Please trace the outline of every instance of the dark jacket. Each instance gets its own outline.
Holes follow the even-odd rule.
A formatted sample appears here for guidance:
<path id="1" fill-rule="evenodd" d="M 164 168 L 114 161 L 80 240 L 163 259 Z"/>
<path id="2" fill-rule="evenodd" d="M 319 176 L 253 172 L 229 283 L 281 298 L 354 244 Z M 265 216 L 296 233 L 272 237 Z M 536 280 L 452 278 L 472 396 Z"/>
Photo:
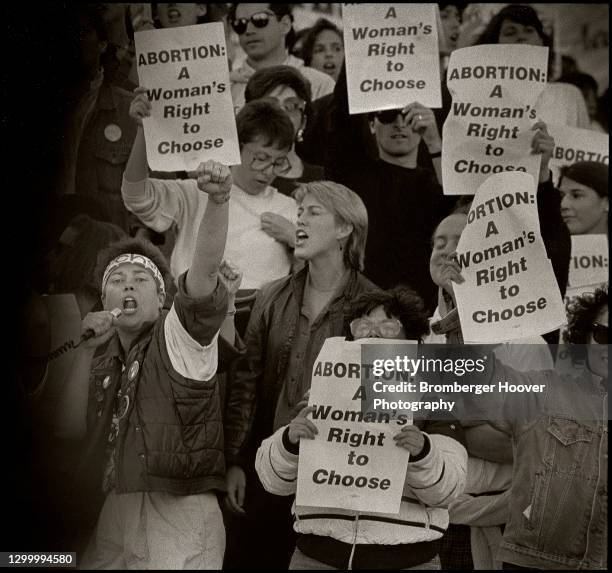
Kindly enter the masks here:
<path id="1" fill-rule="evenodd" d="M 245 337 L 246 351 L 246 362 L 238 373 L 229 390 L 227 413 L 226 457 L 228 464 L 243 464 L 248 460 L 252 460 L 261 441 L 272 434 L 275 409 L 287 372 L 291 350 L 301 307 L 308 268 L 307 266 L 298 272 L 273 282 L 260 291 L 251 314 Z M 324 319 L 329 322 L 331 336 L 345 336 L 349 333 L 348 316 L 351 301 L 364 292 L 377 288 L 358 271 L 352 271 L 345 289 L 331 301 Z M 315 333 L 310 338 L 304 362 L 306 374 L 310 379 L 310 371 L 325 339 Z"/>
<path id="2" fill-rule="evenodd" d="M 189 379 L 178 373 L 173 367 L 168 353 L 164 328 L 168 311 L 163 311 L 161 317 L 139 336 L 125 357 L 116 336 L 97 354 L 92 367 L 87 418 L 87 450 L 83 460 L 84 469 L 100 489 L 102 471 L 108 460 L 106 449 L 117 393 L 121 388 L 122 396 L 117 404 L 120 411 L 123 401 L 127 403 L 126 413 L 120 420 L 115 446 L 115 492 L 120 493 L 143 491 L 162 491 L 177 495 L 190 495 L 215 489 L 224 490 L 225 466 L 223 452 L 223 429 L 217 375 L 206 381 Z M 179 280 L 179 291 L 174 302 L 174 308 L 182 324 L 194 340 L 203 346 L 209 345 L 223 322 L 227 305 L 227 292 L 221 282 L 211 295 L 205 298 L 191 298 L 185 293 L 184 274 Z"/>

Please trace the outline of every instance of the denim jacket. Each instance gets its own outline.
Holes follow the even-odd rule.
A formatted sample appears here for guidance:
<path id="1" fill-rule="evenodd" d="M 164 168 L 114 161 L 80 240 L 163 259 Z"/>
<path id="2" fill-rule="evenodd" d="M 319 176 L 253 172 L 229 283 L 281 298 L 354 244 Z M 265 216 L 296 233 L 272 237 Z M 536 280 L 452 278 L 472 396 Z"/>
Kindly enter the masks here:
<path id="1" fill-rule="evenodd" d="M 607 494 L 608 472 L 607 467 L 608 433 L 607 389 L 595 383 L 587 370 L 580 378 L 561 377 L 554 371 L 520 373 L 496 361 L 491 380 L 495 383 L 505 380 L 512 384 L 544 384 L 543 392 L 506 393 L 501 412 L 489 410 L 492 424 L 511 435 L 513 440 L 514 464 L 509 518 L 498 555 L 498 560 L 529 568 L 550 569 L 605 569 L 607 565 Z"/>

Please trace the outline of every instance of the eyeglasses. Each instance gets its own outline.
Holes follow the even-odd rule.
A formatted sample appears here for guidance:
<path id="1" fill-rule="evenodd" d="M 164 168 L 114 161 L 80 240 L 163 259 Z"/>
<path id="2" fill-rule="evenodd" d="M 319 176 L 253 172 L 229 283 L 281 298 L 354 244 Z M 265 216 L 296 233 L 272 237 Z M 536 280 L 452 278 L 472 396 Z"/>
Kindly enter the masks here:
<path id="1" fill-rule="evenodd" d="M 359 339 L 368 337 L 372 334 L 378 333 L 381 338 L 394 338 L 400 333 L 402 326 L 401 322 L 397 319 L 393 318 L 375 322 L 366 317 L 362 317 L 353 320 L 350 324 L 350 330 L 354 339 Z"/>
<path id="2" fill-rule="evenodd" d="M 253 23 L 253 26 L 260 29 L 267 27 L 271 16 L 278 18 L 276 14 L 265 12 L 259 12 L 254 14 L 249 18 L 239 18 L 232 21 L 231 26 L 238 35 L 241 35 L 245 33 L 249 22 Z"/>
<path id="3" fill-rule="evenodd" d="M 592 332 L 593 340 L 598 344 L 608 344 L 608 329 L 609 329 L 608 325 L 603 325 L 598 323 L 594 323 L 592 327 Z"/>
<path id="4" fill-rule="evenodd" d="M 278 176 L 288 173 L 291 169 L 291 165 L 286 155 L 275 159 L 271 159 L 266 156 L 262 156 L 254 155 L 250 163 L 251 168 L 256 171 L 263 171 L 271 166 L 273 174 Z"/>
<path id="5" fill-rule="evenodd" d="M 398 115 L 403 115 L 401 109 L 393 109 L 391 110 L 385 110 L 376 112 L 375 115 L 379 122 L 383 124 L 389 124 L 393 123 Z"/>

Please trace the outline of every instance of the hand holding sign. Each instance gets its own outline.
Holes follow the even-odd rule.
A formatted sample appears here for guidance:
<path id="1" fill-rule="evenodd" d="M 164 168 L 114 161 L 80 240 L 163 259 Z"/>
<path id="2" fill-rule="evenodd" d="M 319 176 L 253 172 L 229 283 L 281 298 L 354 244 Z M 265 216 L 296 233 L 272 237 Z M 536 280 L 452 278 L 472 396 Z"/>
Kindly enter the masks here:
<path id="1" fill-rule="evenodd" d="M 302 409 L 298 416 L 292 420 L 288 427 L 288 437 L 290 442 L 295 445 L 303 438 L 314 439 L 315 435 L 318 434 L 318 430 L 311 420 L 307 419 L 307 415 L 315 410 L 313 406 Z"/>
<path id="2" fill-rule="evenodd" d="M 543 183 L 547 181 L 549 177 L 549 162 L 552 157 L 555 146 L 554 138 L 548 134 L 546 123 L 539 121 L 531 128 L 536 132 L 532 140 L 532 153 L 542 155 L 541 160 L 539 178 L 539 182 Z"/>
<path id="3" fill-rule="evenodd" d="M 413 425 L 402 427 L 400 432 L 393 437 L 396 445 L 405 449 L 409 452 L 411 456 L 418 456 L 422 452 L 425 445 L 425 434 L 417 427 Z"/>
<path id="4" fill-rule="evenodd" d="M 134 91 L 135 96 L 130 105 L 129 114 L 138 124 L 142 126 L 142 120 L 150 116 L 151 114 L 151 104 L 147 95 L 147 88 L 143 87 L 137 87 Z"/>
<path id="5" fill-rule="evenodd" d="M 402 113 L 405 117 L 404 121 L 408 123 L 412 130 L 419 134 L 422 138 L 431 154 L 440 151 L 442 146 L 442 141 L 438 130 L 437 125 L 433 111 L 418 102 L 414 102 L 402 109 Z"/>
<path id="6" fill-rule="evenodd" d="M 228 201 L 233 181 L 231 173 L 228 167 L 218 162 L 209 160 L 204 163 L 200 164 L 197 170 L 197 184 L 199 189 L 208 194 L 211 200 L 217 204 L 221 204 Z"/>
<path id="7" fill-rule="evenodd" d="M 455 300 L 453 282 L 461 284 L 465 281 L 461 273 L 461 268 L 457 261 L 457 257 L 456 253 L 453 253 L 445 258 L 440 265 L 439 270 L 439 278 L 440 284 L 445 291 Z"/>

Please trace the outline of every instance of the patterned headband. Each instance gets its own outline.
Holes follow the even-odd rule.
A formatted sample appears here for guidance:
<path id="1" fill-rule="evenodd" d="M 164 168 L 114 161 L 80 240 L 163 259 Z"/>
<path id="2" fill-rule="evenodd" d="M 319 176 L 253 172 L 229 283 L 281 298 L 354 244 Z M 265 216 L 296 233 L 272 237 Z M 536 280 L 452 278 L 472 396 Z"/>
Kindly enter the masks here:
<path id="1" fill-rule="evenodd" d="M 107 281 L 113 271 L 119 266 L 126 263 L 136 264 L 151 272 L 157 283 L 160 293 L 165 297 L 165 288 L 163 278 L 157 266 L 146 256 L 139 254 L 122 254 L 111 261 L 106 268 L 103 276 L 102 285 L 102 292 L 105 291 Z"/>

